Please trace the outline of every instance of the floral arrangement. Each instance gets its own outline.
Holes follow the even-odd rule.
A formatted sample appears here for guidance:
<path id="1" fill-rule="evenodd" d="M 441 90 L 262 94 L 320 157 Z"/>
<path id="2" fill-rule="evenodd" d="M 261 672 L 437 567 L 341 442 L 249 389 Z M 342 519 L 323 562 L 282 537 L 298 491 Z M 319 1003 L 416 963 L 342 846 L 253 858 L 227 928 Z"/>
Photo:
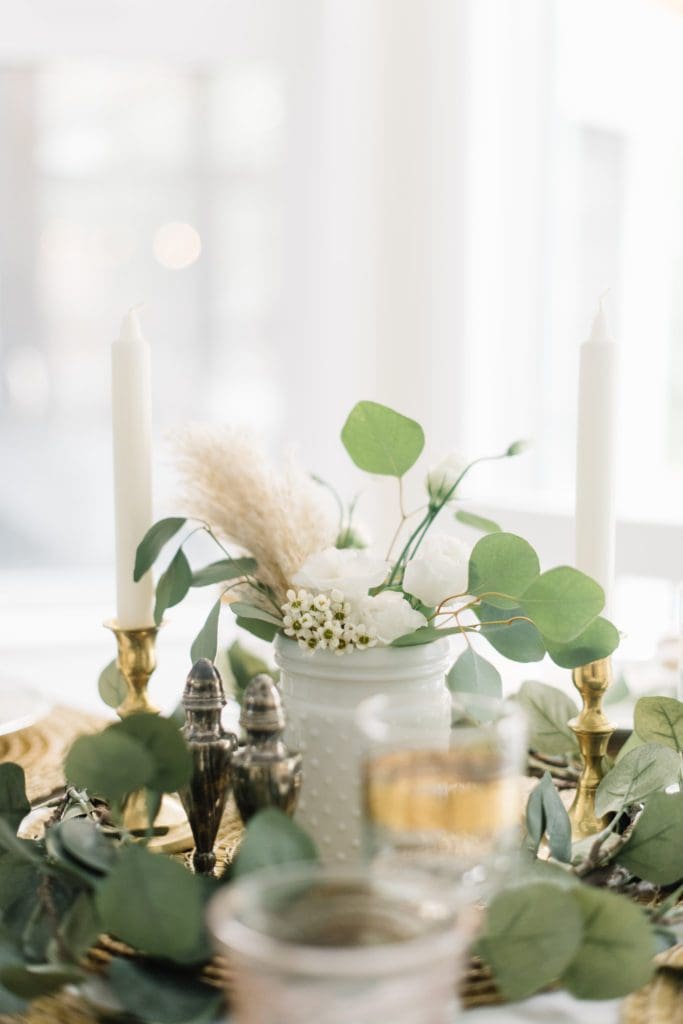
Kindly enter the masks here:
<path id="1" fill-rule="evenodd" d="M 147 573 L 173 538 L 182 537 L 157 584 L 155 618 L 159 623 L 166 609 L 180 602 L 191 588 L 220 585 L 220 593 L 192 647 L 192 658 L 216 656 L 219 615 L 228 604 L 241 626 L 264 640 L 281 634 L 307 651 L 349 656 L 377 645 L 403 646 L 430 643 L 450 634 L 461 634 L 468 643 L 459 673 L 496 672 L 471 646 L 474 635 L 483 638 L 501 654 L 520 662 L 539 661 L 547 652 L 556 663 L 571 668 L 608 655 L 619 645 L 618 631 L 601 615 L 605 594 L 594 580 L 566 565 L 542 572 L 537 554 L 523 538 L 505 532 L 489 520 L 457 508 L 461 484 L 474 467 L 485 461 L 515 457 L 526 447 L 517 441 L 501 453 L 468 461 L 453 453 L 432 469 L 425 480 L 425 504 L 410 513 L 404 508 L 404 478 L 424 449 L 425 436 L 419 423 L 385 406 L 364 400 L 353 407 L 340 437 L 354 464 L 368 473 L 397 479 L 398 517 L 392 540 L 384 557 L 366 548 L 354 521 L 356 501 L 346 507 L 330 485 L 307 474 L 291 458 L 275 468 L 253 440 L 241 434 L 201 428 L 187 431 L 179 440 L 179 460 L 187 515 L 162 519 L 149 530 L 137 550 L 135 579 Z M 197 530 L 206 532 L 219 546 L 220 559 L 193 570 L 183 547 Z M 484 534 L 471 551 L 463 540 L 436 526 L 447 514 Z M 330 492 L 338 505 L 336 516 Z"/>

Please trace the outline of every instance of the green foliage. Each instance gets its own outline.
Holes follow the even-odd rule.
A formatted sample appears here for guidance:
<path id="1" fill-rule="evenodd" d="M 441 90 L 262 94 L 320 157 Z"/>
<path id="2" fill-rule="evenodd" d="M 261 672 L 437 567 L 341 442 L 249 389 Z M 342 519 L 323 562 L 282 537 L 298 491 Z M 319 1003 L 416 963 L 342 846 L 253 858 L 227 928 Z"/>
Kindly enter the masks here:
<path id="1" fill-rule="evenodd" d="M 471 552 L 469 564 L 469 576 L 467 592 L 473 596 L 485 595 L 487 603 L 495 608 L 512 609 L 519 603 L 518 599 L 540 575 L 540 565 L 536 551 L 522 538 L 510 533 L 492 533 L 480 539 Z"/>
<path id="2" fill-rule="evenodd" d="M 525 440 L 517 440 L 508 446 L 505 454 L 509 457 L 522 454 L 528 450 L 530 443 Z"/>
<path id="3" fill-rule="evenodd" d="M 139 581 L 144 574 L 153 566 L 162 549 L 178 532 L 187 521 L 185 517 L 169 517 L 161 520 L 154 524 L 147 532 L 137 548 L 134 570 L 134 580 Z"/>
<path id="4" fill-rule="evenodd" d="M 654 953 L 653 934 L 647 919 L 641 909 L 627 899 L 609 892 L 583 885 L 572 890 L 572 897 L 582 913 L 582 939 L 569 966 L 562 975 L 562 984 L 579 999 L 611 999 L 623 996 L 647 983 L 653 972 L 652 957 Z"/>
<path id="5" fill-rule="evenodd" d="M 668 747 L 658 743 L 647 743 L 632 750 L 621 759 L 603 778 L 596 793 L 596 812 L 599 817 L 612 811 L 616 812 L 629 805 L 646 799 L 653 793 L 664 789 L 678 780 L 681 767 L 680 757 Z"/>
<path id="6" fill-rule="evenodd" d="M 129 716 L 94 735 L 79 737 L 72 746 L 65 761 L 66 778 L 78 788 L 103 797 L 117 804 L 129 793 L 144 788 L 161 792 L 173 792 L 189 780 L 192 769 L 191 759 L 184 740 L 174 723 L 160 716 L 145 713 Z"/>
<path id="7" fill-rule="evenodd" d="M 351 411 L 342 430 L 341 439 L 349 455 L 359 468 L 373 474 L 401 477 L 412 467 L 423 450 L 425 441 L 423 428 L 416 422 L 383 405 L 369 401 L 360 401 Z"/>
<path id="8" fill-rule="evenodd" d="M 534 789 L 528 799 L 526 811 L 526 825 L 531 847 L 536 852 L 545 833 L 548 838 L 548 843 L 552 857 L 559 862 L 570 863 L 572 858 L 571 823 L 568 814 L 554 785 L 550 773 L 546 772 L 541 781 Z"/>
<path id="9" fill-rule="evenodd" d="M 529 744 L 532 749 L 551 755 L 578 754 L 578 742 L 575 735 L 566 723 L 578 715 L 578 708 L 574 702 L 560 690 L 553 686 L 535 681 L 525 681 L 516 698 L 526 713 L 529 727 Z"/>
<path id="10" fill-rule="evenodd" d="M 269 674 L 276 681 L 279 676 L 278 672 L 272 669 L 261 659 L 246 649 L 236 639 L 228 649 L 227 654 L 230 669 L 235 685 L 235 695 L 239 701 L 250 680 L 257 674 Z"/>
<path id="11" fill-rule="evenodd" d="M 105 931 L 149 955 L 173 959 L 183 963 L 199 962 L 206 954 L 207 948 L 203 922 L 204 890 L 202 879 L 189 873 L 183 866 L 168 858 L 153 854 L 140 846 L 130 846 L 122 850 L 115 866 L 98 888 L 95 896 L 96 908 Z"/>
<path id="12" fill-rule="evenodd" d="M 214 1020 L 221 1003 L 221 994 L 211 987 L 179 972 L 177 966 L 149 963 L 141 963 L 118 958 L 111 962 L 108 972 L 108 979 L 113 991 L 125 1010 L 138 1020 L 155 1024 L 193 1024 L 200 1021 Z"/>
<path id="13" fill-rule="evenodd" d="M 257 566 L 256 560 L 250 557 L 244 557 L 235 559 L 229 558 L 222 559 L 201 568 L 193 573 L 191 587 L 202 587 L 227 582 L 254 572 Z"/>
<path id="14" fill-rule="evenodd" d="M 438 628 L 432 625 L 428 625 L 420 628 L 410 633 L 397 638 L 392 642 L 391 646 L 398 647 L 416 646 L 433 642 L 447 636 L 461 633 L 461 627 Z"/>
<path id="15" fill-rule="evenodd" d="M 237 616 L 236 622 L 239 627 L 250 633 L 258 638 L 267 642 L 272 642 L 282 627 L 280 622 L 277 626 L 276 624 L 252 617 Z"/>
<path id="16" fill-rule="evenodd" d="M 157 625 L 161 623 L 165 611 L 181 602 L 192 585 L 193 576 L 189 563 L 182 549 L 179 548 L 167 568 L 159 579 L 156 589 L 156 598 L 154 612 L 154 620 Z"/>
<path id="17" fill-rule="evenodd" d="M 482 601 L 474 610 L 481 623 L 480 634 L 502 655 L 515 662 L 524 663 L 538 662 L 543 659 L 546 652 L 545 644 L 542 635 L 535 625 L 529 621 L 520 620 L 502 624 L 501 620 L 509 619 L 524 615 L 519 607 L 503 611 Z M 501 624 L 484 625 L 488 622 Z"/>
<path id="18" fill-rule="evenodd" d="M 271 612 L 265 610 L 258 606 L 249 604 L 244 602 L 232 602 L 230 606 L 236 617 L 243 619 L 256 620 L 273 625 L 279 629 L 282 625 L 282 619 L 278 617 Z"/>
<path id="19" fill-rule="evenodd" d="M 495 522 L 487 518 L 465 510 L 456 510 L 454 518 L 459 522 L 486 534 L 502 532 L 501 527 Z"/>
<path id="20" fill-rule="evenodd" d="M 555 643 L 550 640 L 546 641 L 548 653 L 553 661 L 561 667 L 569 669 L 576 668 L 607 657 L 613 653 L 619 645 L 620 639 L 619 633 L 612 623 L 603 617 L 598 617 L 581 633 L 572 640 L 566 643 Z"/>
<path id="21" fill-rule="evenodd" d="M 569 966 L 580 945 L 582 933 L 582 913 L 571 892 L 551 884 L 540 882 L 504 890 L 494 897 L 488 911 L 484 933 L 478 944 L 478 951 L 491 966 L 497 981 L 506 998 L 513 1000 L 522 999 L 557 980 Z"/>
<path id="22" fill-rule="evenodd" d="M 30 810 L 30 805 L 26 794 L 24 769 L 17 764 L 9 762 L 0 764 L 0 816 L 15 833 L 21 822 Z"/>
<path id="23" fill-rule="evenodd" d="M 544 572 L 528 586 L 521 596 L 519 603 L 524 612 L 535 624 L 546 639 L 560 644 L 569 642 L 580 635 L 599 614 L 604 604 L 604 591 L 594 580 L 572 567 L 560 566 Z"/>
<path id="24" fill-rule="evenodd" d="M 72 966 L 66 965 L 61 966 L 48 964 L 26 965 L 17 964 L 13 965 L 0 966 L 0 984 L 14 995 L 27 1000 L 32 1000 L 53 993 L 65 985 L 82 981 L 84 977 L 84 972 Z"/>
<path id="25" fill-rule="evenodd" d="M 206 658 L 213 662 L 216 656 L 218 641 L 218 626 L 222 602 L 220 597 L 213 605 L 201 629 L 192 643 L 190 655 L 193 664 L 201 658 Z"/>
<path id="26" fill-rule="evenodd" d="M 673 698 L 655 696 L 638 699 L 634 713 L 634 729 L 642 740 L 662 743 L 682 754 L 683 750 L 683 703 Z"/>
<path id="27" fill-rule="evenodd" d="M 98 691 L 101 698 L 106 705 L 113 708 L 118 708 L 123 702 L 127 694 L 127 685 L 125 679 L 119 669 L 115 658 L 101 671 L 98 681 Z"/>
<path id="28" fill-rule="evenodd" d="M 232 869 L 232 877 L 236 878 L 264 868 L 293 862 L 318 860 L 318 854 L 314 843 L 305 831 L 281 811 L 274 808 L 268 808 L 257 813 L 248 823 L 245 835 Z"/>
<path id="29" fill-rule="evenodd" d="M 472 647 L 467 647 L 454 664 L 447 675 L 447 685 L 452 692 L 474 693 L 494 697 L 502 697 L 502 681 L 498 670 L 489 662 L 474 651 Z"/>
<path id="30" fill-rule="evenodd" d="M 638 877 L 659 885 L 673 885 L 683 879 L 683 792 L 672 794 L 656 793 L 650 797 L 627 842 L 617 855 L 618 863 Z"/>

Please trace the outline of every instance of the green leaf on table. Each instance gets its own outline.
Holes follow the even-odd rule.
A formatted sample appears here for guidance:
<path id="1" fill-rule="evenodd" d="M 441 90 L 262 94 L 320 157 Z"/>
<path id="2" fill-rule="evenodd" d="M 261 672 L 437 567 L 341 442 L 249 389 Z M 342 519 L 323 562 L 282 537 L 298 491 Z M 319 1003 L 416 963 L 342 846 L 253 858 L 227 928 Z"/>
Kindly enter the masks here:
<path id="1" fill-rule="evenodd" d="M 528 663 L 541 661 L 545 655 L 546 650 L 542 635 L 534 624 L 520 619 L 505 624 L 500 620 L 516 618 L 523 615 L 521 608 L 508 609 L 503 612 L 488 603 L 483 602 L 473 609 L 481 623 L 480 634 L 490 643 L 493 648 L 508 659 L 521 663 Z"/>
<path id="2" fill-rule="evenodd" d="M 173 793 L 187 783 L 192 775 L 192 759 L 187 745 L 175 723 L 159 715 L 147 713 L 139 713 L 126 716 L 121 722 L 110 727 L 113 731 L 124 733 L 135 740 L 147 751 L 154 763 L 154 771 L 146 782 L 146 787 L 159 792 Z"/>
<path id="3" fill-rule="evenodd" d="M 0 983 L 4 988 L 20 998 L 31 1000 L 47 995 L 60 989 L 66 985 L 82 981 L 85 973 L 72 965 L 54 965 L 50 964 L 24 965 L 14 965 L 0 966 Z"/>
<path id="4" fill-rule="evenodd" d="M 79 789 L 86 789 L 90 795 L 103 797 L 116 803 L 129 793 L 146 786 L 157 770 L 153 757 L 137 740 L 114 725 L 97 734 L 80 736 L 72 745 L 65 760 L 65 774 L 68 781 Z"/>
<path id="5" fill-rule="evenodd" d="M 654 696 L 640 698 L 636 704 L 634 712 L 634 729 L 643 740 L 661 743 L 679 752 L 683 752 L 683 702 L 667 697 Z"/>
<path id="6" fill-rule="evenodd" d="M 566 809 L 553 783 L 550 773 L 546 771 L 543 778 L 530 794 L 526 810 L 526 821 L 527 829 L 534 851 L 538 850 L 543 835 L 547 834 L 550 851 L 553 858 L 564 863 L 570 863 L 572 856 L 571 823 Z"/>
<path id="7" fill-rule="evenodd" d="M 636 823 L 629 839 L 616 858 L 617 862 L 636 876 L 657 885 L 672 885 L 683 880 L 683 792 L 669 795 L 658 792 L 651 796 Z"/>
<path id="8" fill-rule="evenodd" d="M 472 647 L 468 647 L 458 658 L 450 670 L 446 678 L 447 684 L 451 692 L 475 693 L 493 697 L 502 697 L 502 680 L 499 672 L 492 664 L 475 652 Z"/>
<path id="9" fill-rule="evenodd" d="M 459 522 L 487 534 L 502 532 L 501 527 L 494 521 L 466 510 L 460 509 L 455 512 L 454 518 Z"/>
<path id="10" fill-rule="evenodd" d="M 236 623 L 239 627 L 250 633 L 258 638 L 267 642 L 272 642 L 282 628 L 282 624 L 275 625 L 275 624 L 250 617 L 236 616 Z"/>
<path id="11" fill-rule="evenodd" d="M 21 822 L 30 810 L 30 804 L 26 795 L 24 770 L 21 766 L 12 762 L 0 763 L 0 815 L 16 833 Z"/>
<path id="12" fill-rule="evenodd" d="M 236 617 L 260 621 L 274 625 L 278 628 L 282 628 L 282 618 L 278 617 L 274 614 L 255 605 L 237 601 L 230 603 L 230 607 Z"/>
<path id="13" fill-rule="evenodd" d="M 257 561 L 250 557 L 234 558 L 228 558 L 217 561 L 201 568 L 193 573 L 192 580 L 192 587 L 202 587 L 227 582 L 254 572 L 257 567 Z"/>
<path id="14" fill-rule="evenodd" d="M 383 405 L 370 401 L 361 401 L 352 409 L 341 432 L 341 439 L 352 460 L 360 469 L 373 474 L 401 477 L 415 464 L 424 447 L 425 439 L 422 427 L 415 421 Z"/>
<path id="15" fill-rule="evenodd" d="M 539 577 L 540 565 L 537 554 L 528 542 L 513 533 L 490 533 L 478 541 L 471 553 L 469 563 L 468 593 L 473 596 L 486 596 L 486 603 L 496 608 L 511 609 L 519 604 L 518 597 L 527 590 L 532 582 Z"/>
<path id="16" fill-rule="evenodd" d="M 148 955 L 178 960 L 183 963 L 194 963 L 206 953 L 203 922 L 204 884 L 200 877 L 193 875 L 177 862 L 150 852 L 141 846 L 130 846 L 123 850 L 116 865 L 96 891 L 96 908 L 105 931 Z"/>
<path id="17" fill-rule="evenodd" d="M 553 661 L 561 667 L 569 669 L 577 668 L 607 657 L 613 653 L 619 645 L 620 637 L 618 630 L 606 618 L 598 617 L 581 633 L 572 640 L 564 643 L 558 643 L 550 640 L 546 640 L 547 651 Z"/>
<path id="18" fill-rule="evenodd" d="M 577 739 L 567 722 L 578 715 L 579 710 L 575 703 L 558 688 L 536 681 L 525 681 L 517 696 L 517 700 L 526 713 L 529 727 L 529 746 L 539 752 L 552 755 L 561 755 L 578 753 L 579 748 Z"/>
<path id="19" fill-rule="evenodd" d="M 192 570 L 181 547 L 176 553 L 157 583 L 154 613 L 154 620 L 157 625 L 161 623 L 165 611 L 181 602 L 192 585 Z"/>
<path id="20" fill-rule="evenodd" d="M 604 592 L 601 586 L 585 574 L 569 566 L 559 566 L 545 572 L 532 582 L 520 596 L 519 603 L 525 613 L 535 624 L 546 639 L 562 644 L 572 640 L 583 633 L 604 607 Z"/>
<path id="21" fill-rule="evenodd" d="M 561 981 L 564 987 L 578 999 L 612 999 L 624 996 L 646 984 L 653 973 L 652 957 L 655 951 L 652 930 L 647 918 L 641 909 L 625 896 L 587 885 L 581 885 L 572 890 L 572 894 L 582 914 L 583 926 L 583 937 L 575 956 L 562 975 Z"/>
<path id="22" fill-rule="evenodd" d="M 476 949 L 491 967 L 501 991 L 509 1000 L 519 1000 L 527 997 L 559 978 L 573 960 L 580 946 L 582 931 L 582 917 L 578 904 L 573 897 L 573 891 L 549 883 L 535 883 L 504 890 L 493 898 L 488 911 L 484 933 Z"/>
<path id="23" fill-rule="evenodd" d="M 637 747 L 627 754 L 604 776 L 597 789 L 595 806 L 596 814 L 602 816 L 612 811 L 616 812 L 629 805 L 645 799 L 655 792 L 663 790 L 678 780 L 681 768 L 681 760 L 679 755 L 669 748 L 659 743 L 648 743 Z"/>
<path id="24" fill-rule="evenodd" d="M 200 631 L 193 642 L 190 653 L 193 664 L 201 658 L 206 658 L 213 662 L 216 656 L 218 641 L 218 626 L 222 602 L 219 597 L 212 607 Z"/>
<path id="25" fill-rule="evenodd" d="M 643 745 L 646 742 L 633 730 L 618 752 L 615 759 L 615 764 L 617 764 L 628 754 L 632 751 Z"/>
<path id="26" fill-rule="evenodd" d="M 169 517 L 158 521 L 147 532 L 137 548 L 134 571 L 134 578 L 136 582 L 151 568 L 165 545 L 183 526 L 188 521 L 184 517 Z"/>
<path id="27" fill-rule="evenodd" d="M 317 861 L 318 853 L 313 841 L 305 831 L 283 812 L 274 808 L 268 808 L 258 812 L 248 823 L 245 834 L 233 866 L 232 877 L 236 878 L 264 868 L 300 861 Z"/>
<path id="28" fill-rule="evenodd" d="M 239 701 L 250 680 L 257 674 L 269 674 L 275 681 L 278 677 L 278 673 L 268 666 L 266 662 L 249 651 L 236 639 L 228 649 L 227 654 L 230 670 L 234 680 L 235 688 L 235 695 Z"/>
<path id="29" fill-rule="evenodd" d="M 177 967 L 133 961 L 126 958 L 116 958 L 111 963 L 106 974 L 113 991 L 125 1010 L 137 1020 L 153 1022 L 157 1024 L 188 1024 L 214 1011 L 215 1016 L 222 1001 L 222 993 L 194 978 L 188 978 L 179 973 Z"/>
<path id="30" fill-rule="evenodd" d="M 90 818 L 68 818 L 51 827 L 50 838 L 57 837 L 64 853 L 89 870 L 103 876 L 113 867 L 118 855 L 117 845 L 101 831 Z"/>
<path id="31" fill-rule="evenodd" d="M 124 701 L 128 691 L 127 685 L 124 677 L 118 667 L 116 660 L 114 659 L 101 671 L 98 681 L 98 691 L 101 698 L 106 705 L 113 708 L 118 708 Z"/>

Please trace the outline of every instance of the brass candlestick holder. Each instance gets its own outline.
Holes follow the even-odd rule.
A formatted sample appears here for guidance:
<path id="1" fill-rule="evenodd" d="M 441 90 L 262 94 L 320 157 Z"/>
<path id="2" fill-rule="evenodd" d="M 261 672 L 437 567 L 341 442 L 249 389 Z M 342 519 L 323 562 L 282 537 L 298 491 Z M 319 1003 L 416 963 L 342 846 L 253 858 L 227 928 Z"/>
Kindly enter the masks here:
<path id="1" fill-rule="evenodd" d="M 150 678 L 156 667 L 156 639 L 159 627 L 123 628 L 114 619 L 104 625 L 114 633 L 117 644 L 117 666 L 126 683 L 128 693 L 116 711 L 120 718 L 139 713 L 159 714 L 159 710 L 150 702 L 147 691 Z M 166 829 L 163 835 L 153 836 L 148 843 L 149 848 L 162 852 L 176 853 L 191 849 L 193 844 L 192 835 L 182 804 L 175 796 L 164 794 L 155 825 Z M 146 798 L 143 790 L 129 795 L 123 811 L 123 826 L 130 831 L 145 831 L 149 823 Z"/>
<path id="2" fill-rule="evenodd" d="M 572 836 L 576 840 L 597 834 L 607 825 L 606 819 L 597 817 L 595 810 L 595 793 L 603 776 L 602 761 L 615 726 L 608 721 L 602 707 L 604 695 L 612 681 L 611 660 L 605 658 L 575 669 L 572 674 L 574 684 L 581 696 L 583 704 L 581 713 L 568 724 L 577 737 L 583 761 L 583 769 L 578 783 L 575 797 L 569 811 L 572 827 Z"/>

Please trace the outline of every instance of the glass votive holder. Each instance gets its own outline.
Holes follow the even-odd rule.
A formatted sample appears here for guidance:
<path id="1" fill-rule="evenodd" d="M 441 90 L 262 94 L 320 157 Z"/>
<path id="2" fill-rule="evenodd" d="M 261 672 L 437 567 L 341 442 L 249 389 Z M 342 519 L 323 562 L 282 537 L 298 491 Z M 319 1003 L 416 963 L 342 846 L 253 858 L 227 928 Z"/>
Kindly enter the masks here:
<path id="1" fill-rule="evenodd" d="M 452 1024 L 463 955 L 469 936 L 453 899 L 445 895 L 435 879 L 425 873 L 384 871 L 361 867 L 325 868 L 312 863 L 259 871 L 228 886 L 216 895 L 209 906 L 209 926 L 219 950 L 227 956 L 230 968 L 230 1006 L 238 1024 L 434 1024 Z"/>
<path id="2" fill-rule="evenodd" d="M 512 702 L 472 695 L 454 695 L 450 728 L 431 729 L 431 723 L 422 716 L 419 702 L 398 701 L 382 694 L 364 701 L 357 710 L 357 722 L 364 737 L 365 755 L 363 766 L 364 848 L 366 856 L 376 864 L 417 867 L 442 876 L 462 889 L 461 898 L 485 899 L 507 871 L 519 845 L 524 798 L 522 780 L 526 750 L 526 724 L 522 710 Z"/>

